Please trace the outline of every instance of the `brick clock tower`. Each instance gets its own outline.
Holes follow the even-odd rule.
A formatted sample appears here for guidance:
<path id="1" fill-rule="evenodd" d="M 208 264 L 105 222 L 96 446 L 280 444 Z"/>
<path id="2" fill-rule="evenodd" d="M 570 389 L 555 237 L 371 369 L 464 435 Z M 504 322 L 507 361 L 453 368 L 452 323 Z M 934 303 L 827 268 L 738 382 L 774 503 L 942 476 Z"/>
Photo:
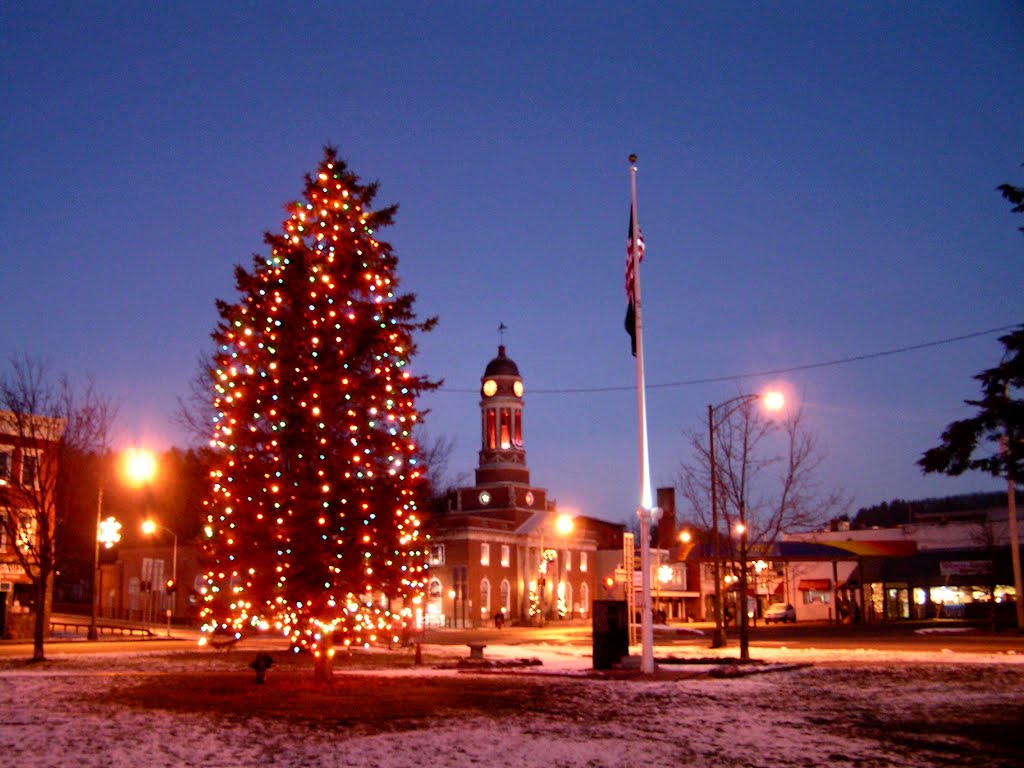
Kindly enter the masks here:
<path id="1" fill-rule="evenodd" d="M 524 444 L 523 400 L 524 386 L 517 366 L 500 344 L 497 355 L 485 366 L 480 389 L 480 447 L 474 485 L 450 491 L 444 510 L 432 516 L 428 526 L 431 537 L 428 578 L 428 620 L 448 626 L 477 626 L 493 622 L 498 613 L 508 622 L 528 623 L 541 621 L 540 611 L 557 618 L 560 609 L 566 618 L 587 616 L 595 585 L 593 564 L 597 543 L 581 517 L 573 532 L 557 532 L 555 504 L 545 489 L 531 485 Z M 538 572 L 544 562 L 549 570 Z"/>
<path id="2" fill-rule="evenodd" d="M 519 517 L 524 513 L 549 510 L 547 489 L 531 487 L 523 438 L 523 402 L 524 386 L 516 363 L 507 356 L 504 345 L 499 345 L 497 356 L 488 363 L 481 379 L 480 399 L 481 421 L 481 446 L 475 475 L 476 485 L 469 488 L 461 488 L 456 491 L 452 511 L 496 513 L 500 517 L 511 519 Z"/>

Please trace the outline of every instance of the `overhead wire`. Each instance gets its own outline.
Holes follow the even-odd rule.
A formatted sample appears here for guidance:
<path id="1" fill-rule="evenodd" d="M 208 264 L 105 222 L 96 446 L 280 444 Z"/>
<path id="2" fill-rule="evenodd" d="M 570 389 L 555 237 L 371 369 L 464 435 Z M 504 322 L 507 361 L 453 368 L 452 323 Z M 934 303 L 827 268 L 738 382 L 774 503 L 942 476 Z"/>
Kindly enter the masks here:
<path id="1" fill-rule="evenodd" d="M 842 365 L 906 353 L 928 348 L 942 346 L 1019 328 L 1020 324 L 1012 324 L 935 340 L 878 351 L 811 363 L 737 374 L 715 376 L 646 384 L 647 389 L 666 389 L 779 375 Z M 635 384 L 594 387 L 531 388 L 530 394 L 574 394 L 628 391 L 635 389 Z M 437 391 L 455 393 L 476 393 L 478 388 L 469 389 L 443 386 Z"/>

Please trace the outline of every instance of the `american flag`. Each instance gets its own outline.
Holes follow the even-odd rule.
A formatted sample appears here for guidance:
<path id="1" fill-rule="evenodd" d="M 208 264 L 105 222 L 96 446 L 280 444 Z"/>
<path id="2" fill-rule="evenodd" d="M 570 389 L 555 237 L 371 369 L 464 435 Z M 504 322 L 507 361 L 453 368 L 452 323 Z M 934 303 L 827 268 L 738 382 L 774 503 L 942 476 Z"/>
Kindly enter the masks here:
<path id="1" fill-rule="evenodd" d="M 644 240 L 638 225 L 637 230 L 637 237 L 635 249 L 633 240 L 634 224 L 634 214 L 631 206 L 629 226 L 627 237 L 627 256 L 625 274 L 625 285 L 628 303 L 625 321 L 625 328 L 631 339 L 631 349 L 634 356 L 636 356 L 636 335 L 635 298 L 635 280 L 636 270 L 644 255 Z"/>

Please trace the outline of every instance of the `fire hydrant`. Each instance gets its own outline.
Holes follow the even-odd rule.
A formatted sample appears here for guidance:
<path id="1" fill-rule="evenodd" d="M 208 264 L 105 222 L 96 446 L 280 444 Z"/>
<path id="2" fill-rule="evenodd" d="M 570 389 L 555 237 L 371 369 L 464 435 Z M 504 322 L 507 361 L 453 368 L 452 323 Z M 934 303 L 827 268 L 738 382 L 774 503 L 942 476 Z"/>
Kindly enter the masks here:
<path id="1" fill-rule="evenodd" d="M 260 653 L 253 662 L 248 665 L 256 672 L 256 683 L 261 684 L 265 682 L 265 678 L 266 670 L 272 666 L 273 661 L 271 656 L 266 653 Z"/>

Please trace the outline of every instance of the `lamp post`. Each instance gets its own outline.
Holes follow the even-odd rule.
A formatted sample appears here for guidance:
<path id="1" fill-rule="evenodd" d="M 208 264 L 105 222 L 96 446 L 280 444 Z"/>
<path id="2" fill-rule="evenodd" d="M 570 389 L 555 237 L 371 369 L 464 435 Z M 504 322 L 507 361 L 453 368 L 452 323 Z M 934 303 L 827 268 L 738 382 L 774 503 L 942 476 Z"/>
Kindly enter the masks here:
<path id="1" fill-rule="evenodd" d="M 102 477 L 98 489 L 96 513 L 96 536 L 94 552 L 93 583 L 93 602 L 91 619 L 87 635 L 89 640 L 98 640 L 97 624 L 101 599 L 100 591 L 101 577 L 99 554 L 101 545 L 108 550 L 121 538 L 120 534 L 121 524 L 112 517 L 102 518 L 104 488 Z M 130 449 L 123 454 L 123 470 L 129 482 L 134 485 L 140 485 L 151 479 L 155 473 L 156 463 L 152 453 L 141 449 Z"/>
<path id="2" fill-rule="evenodd" d="M 142 526 L 143 533 L 147 535 L 152 535 L 158 530 L 162 530 L 170 533 L 173 539 L 172 558 L 172 573 L 171 582 L 168 586 L 169 597 L 166 612 L 167 627 L 166 632 L 167 637 L 171 637 L 171 626 L 172 614 L 176 603 L 177 581 L 177 564 L 178 538 L 175 532 L 165 526 L 161 525 L 150 519 L 145 521 Z"/>
<path id="3" fill-rule="evenodd" d="M 545 615 L 550 608 L 550 601 L 546 607 L 544 601 L 548 578 L 548 565 L 552 560 L 556 561 L 556 580 L 552 588 L 552 594 L 556 604 L 556 610 L 561 577 L 561 565 L 557 548 L 551 550 L 553 556 L 549 557 L 544 545 L 544 525 L 545 521 L 539 526 L 540 538 L 539 552 L 540 550 L 539 575 L 537 582 L 539 619 L 540 626 L 544 626 Z M 563 513 L 556 517 L 554 523 L 554 531 L 562 537 L 566 537 L 573 531 L 574 525 L 573 515 Z"/>
<path id="4" fill-rule="evenodd" d="M 98 488 L 96 533 L 94 555 L 92 613 L 87 636 L 87 640 L 94 641 L 98 639 L 98 619 L 101 596 L 101 589 L 102 577 L 99 558 L 101 545 L 106 549 L 113 547 L 121 538 L 120 532 L 121 524 L 112 517 L 102 519 L 103 485 Z"/>
<path id="5" fill-rule="evenodd" d="M 711 497 L 713 551 L 713 572 L 715 596 L 715 627 L 711 647 L 716 649 L 727 645 L 724 624 L 724 611 L 721 587 L 721 560 L 717 495 L 717 475 L 715 441 L 715 435 L 719 424 L 741 407 L 754 400 L 762 400 L 765 408 L 773 411 L 781 409 L 784 404 L 784 395 L 776 390 L 762 393 L 740 395 L 717 405 L 707 405 L 709 437 L 709 457 Z M 716 413 L 726 409 L 720 416 L 716 424 Z"/>
<path id="6" fill-rule="evenodd" d="M 738 607 L 738 620 L 740 644 L 740 660 L 749 661 L 748 605 L 747 548 L 747 535 L 748 531 L 744 518 L 742 505 L 740 522 L 735 526 L 735 530 L 740 540 L 740 563 Z"/>

